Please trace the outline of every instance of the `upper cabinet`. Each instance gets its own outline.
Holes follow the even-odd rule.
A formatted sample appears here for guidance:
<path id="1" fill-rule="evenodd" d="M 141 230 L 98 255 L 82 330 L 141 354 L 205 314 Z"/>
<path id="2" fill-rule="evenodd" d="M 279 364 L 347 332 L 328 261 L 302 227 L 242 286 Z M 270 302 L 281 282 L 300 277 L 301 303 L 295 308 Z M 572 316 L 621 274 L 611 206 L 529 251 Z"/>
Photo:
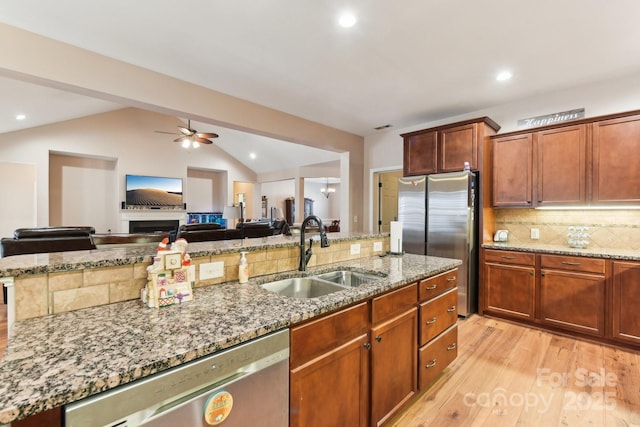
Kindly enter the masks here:
<path id="1" fill-rule="evenodd" d="M 497 207 L 535 207 L 542 206 L 583 205 L 640 204 L 640 157 L 635 155 L 640 149 L 640 116 L 635 111 L 635 115 L 629 113 L 577 121 L 573 123 L 493 136 L 490 140 L 492 166 L 492 206 Z"/>
<path id="2" fill-rule="evenodd" d="M 402 134 L 404 144 L 403 158 L 404 162 L 403 167 L 404 176 L 422 175 L 435 173 L 459 171 L 463 169 L 465 162 L 469 162 L 471 170 L 481 170 L 483 158 L 483 142 L 485 136 L 493 135 L 500 127 L 488 117 L 476 119 L 428 129 Z"/>
<path id="3" fill-rule="evenodd" d="M 640 147 L 640 114 L 595 122 L 592 126 L 593 152 L 592 203 L 597 204 L 640 204 Z"/>

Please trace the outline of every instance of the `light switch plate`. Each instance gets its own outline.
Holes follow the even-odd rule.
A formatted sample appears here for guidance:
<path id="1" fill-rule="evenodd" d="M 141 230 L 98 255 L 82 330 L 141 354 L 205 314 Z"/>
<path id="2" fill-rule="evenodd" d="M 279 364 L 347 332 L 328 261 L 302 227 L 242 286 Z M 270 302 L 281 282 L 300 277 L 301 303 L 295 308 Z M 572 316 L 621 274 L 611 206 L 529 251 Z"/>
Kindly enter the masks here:
<path id="1" fill-rule="evenodd" d="M 537 228 L 532 228 L 530 232 L 530 235 L 531 239 L 538 239 L 540 238 L 539 229 Z"/>
<path id="2" fill-rule="evenodd" d="M 361 245 L 358 243 L 354 244 L 351 244 L 350 247 L 350 254 L 352 255 L 356 255 L 360 254 Z"/>
<path id="3" fill-rule="evenodd" d="M 382 242 L 374 242 L 373 247 L 373 251 L 376 252 L 382 251 Z"/>
<path id="4" fill-rule="evenodd" d="M 207 263 L 200 264 L 199 271 L 199 276 L 200 280 L 206 280 L 225 276 L 224 275 L 224 262 L 222 261 Z"/>

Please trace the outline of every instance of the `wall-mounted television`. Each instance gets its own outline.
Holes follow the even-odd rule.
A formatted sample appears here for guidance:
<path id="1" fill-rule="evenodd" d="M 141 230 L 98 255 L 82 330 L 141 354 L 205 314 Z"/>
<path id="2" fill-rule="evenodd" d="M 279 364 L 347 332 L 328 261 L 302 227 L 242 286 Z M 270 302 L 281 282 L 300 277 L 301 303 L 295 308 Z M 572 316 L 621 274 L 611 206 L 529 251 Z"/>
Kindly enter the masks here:
<path id="1" fill-rule="evenodd" d="M 127 206 L 148 207 L 165 207 L 170 208 L 183 207 L 183 182 L 181 178 L 159 177 L 127 174 L 125 178 L 126 195 L 125 202 Z"/>

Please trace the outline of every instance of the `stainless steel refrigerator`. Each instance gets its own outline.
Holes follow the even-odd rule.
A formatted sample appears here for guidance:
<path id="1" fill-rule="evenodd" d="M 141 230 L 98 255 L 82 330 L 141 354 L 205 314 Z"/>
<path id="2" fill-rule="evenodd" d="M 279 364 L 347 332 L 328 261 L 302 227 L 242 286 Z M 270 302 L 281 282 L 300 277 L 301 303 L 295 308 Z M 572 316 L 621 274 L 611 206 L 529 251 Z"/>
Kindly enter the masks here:
<path id="1" fill-rule="evenodd" d="M 407 253 L 424 254 L 432 256 L 460 259 L 464 263 L 459 267 L 458 288 L 458 315 L 466 317 L 477 311 L 478 298 L 477 257 L 477 208 L 476 204 L 477 182 L 475 173 L 466 171 L 400 178 L 398 188 L 398 221 L 402 222 L 403 229 L 402 238 L 402 250 Z"/>

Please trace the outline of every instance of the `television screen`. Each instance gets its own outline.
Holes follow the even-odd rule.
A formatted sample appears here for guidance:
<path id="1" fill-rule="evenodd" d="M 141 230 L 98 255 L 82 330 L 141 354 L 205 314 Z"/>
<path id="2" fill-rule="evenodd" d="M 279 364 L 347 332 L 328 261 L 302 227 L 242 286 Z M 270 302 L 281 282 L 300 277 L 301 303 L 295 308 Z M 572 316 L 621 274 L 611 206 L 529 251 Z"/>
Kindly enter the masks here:
<path id="1" fill-rule="evenodd" d="M 183 207 L 182 186 L 182 178 L 159 177 L 134 175 L 126 175 L 126 205 L 131 206 L 170 207 Z"/>

